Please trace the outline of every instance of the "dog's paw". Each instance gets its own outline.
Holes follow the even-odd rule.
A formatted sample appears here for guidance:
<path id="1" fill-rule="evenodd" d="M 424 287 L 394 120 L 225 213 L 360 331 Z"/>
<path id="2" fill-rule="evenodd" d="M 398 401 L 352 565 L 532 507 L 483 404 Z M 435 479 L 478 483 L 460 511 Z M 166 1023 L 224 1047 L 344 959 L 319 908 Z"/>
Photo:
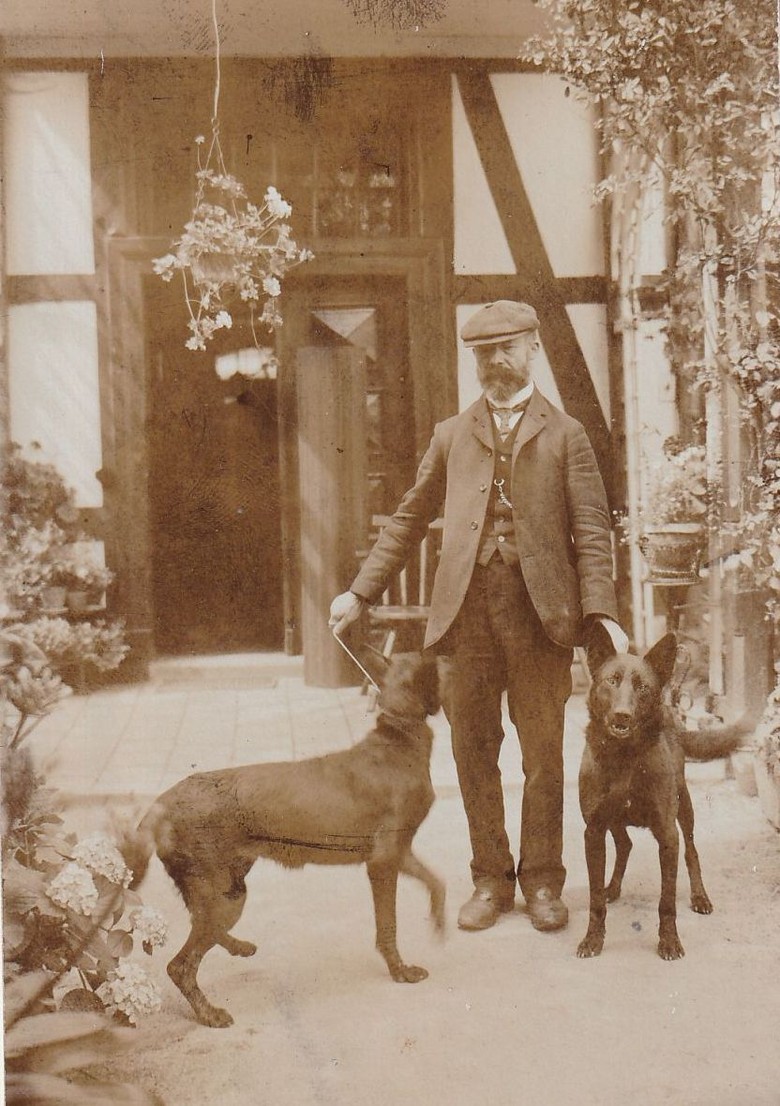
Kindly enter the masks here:
<path id="1" fill-rule="evenodd" d="M 197 1020 L 202 1024 L 214 1028 L 226 1028 L 233 1025 L 234 1020 L 227 1010 L 208 1005 L 207 1007 L 201 1008 L 196 1012 Z"/>
<path id="2" fill-rule="evenodd" d="M 621 882 L 615 882 L 613 879 L 605 889 L 606 902 L 611 903 L 616 901 L 620 898 L 622 890 L 622 886 Z"/>
<path id="3" fill-rule="evenodd" d="M 580 943 L 577 950 L 577 954 L 578 958 L 591 958 L 600 955 L 603 949 L 604 939 L 604 935 L 594 935 L 586 934 L 586 936 Z"/>
<path id="4" fill-rule="evenodd" d="M 693 911 L 699 914 L 707 915 L 712 913 L 714 908 L 706 893 L 702 891 L 703 892 L 692 894 L 691 899 L 691 907 Z"/>
<path id="5" fill-rule="evenodd" d="M 601 957 L 601 951 L 604 947 L 604 937 L 585 937 L 576 948 L 576 953 L 581 960 L 585 960 L 590 957 Z"/>
<path id="6" fill-rule="evenodd" d="M 412 965 L 400 964 L 391 969 L 391 976 L 395 982 L 408 983 L 417 983 L 427 978 L 429 974 L 427 970 L 421 967 Z"/>
<path id="7" fill-rule="evenodd" d="M 670 961 L 680 959 L 686 955 L 678 936 L 674 935 L 669 937 L 663 937 L 659 939 L 658 948 L 658 954 L 663 960 Z"/>
<path id="8" fill-rule="evenodd" d="M 248 957 L 252 956 L 257 952 L 257 947 L 254 943 L 227 936 L 220 943 L 228 952 L 231 956 Z"/>

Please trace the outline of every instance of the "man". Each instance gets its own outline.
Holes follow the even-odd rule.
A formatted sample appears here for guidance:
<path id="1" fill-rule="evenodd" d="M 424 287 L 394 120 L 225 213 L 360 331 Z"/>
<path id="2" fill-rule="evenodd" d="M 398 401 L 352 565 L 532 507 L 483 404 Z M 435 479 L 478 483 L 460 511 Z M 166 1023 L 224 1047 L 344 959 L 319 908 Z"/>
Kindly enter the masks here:
<path id="1" fill-rule="evenodd" d="M 349 589 L 333 601 L 330 621 L 338 634 L 360 615 L 363 604 L 376 601 L 444 505 L 443 538 L 424 645 L 451 655 L 450 719 L 454 755 L 470 833 L 474 893 L 460 911 L 458 925 L 467 930 L 486 929 L 513 906 L 517 878 L 533 925 L 540 930 L 556 930 L 566 925 L 569 911 L 560 899 L 566 873 L 562 861 L 564 707 L 571 692 L 572 647 L 595 633 L 608 632 L 619 650 L 625 651 L 629 643 L 617 623 L 607 500 L 595 457 L 582 425 L 550 404 L 534 386 L 530 366 L 540 346 L 536 311 L 527 304 L 501 300 L 481 307 L 467 322 L 460 336 L 475 351 L 478 378 L 484 394 L 465 411 L 437 425 L 416 477 Z M 519 861 L 516 870 L 505 828 L 499 754 L 503 738 L 501 700 L 506 689 L 510 716 L 520 738 L 524 776 Z"/>

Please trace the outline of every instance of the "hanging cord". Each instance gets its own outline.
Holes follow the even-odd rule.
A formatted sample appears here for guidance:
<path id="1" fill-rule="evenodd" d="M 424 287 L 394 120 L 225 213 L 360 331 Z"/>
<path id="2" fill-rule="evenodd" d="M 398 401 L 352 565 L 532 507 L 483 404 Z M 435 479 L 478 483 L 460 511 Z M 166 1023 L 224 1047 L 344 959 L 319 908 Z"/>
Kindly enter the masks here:
<path id="1" fill-rule="evenodd" d="M 221 45 L 217 14 L 217 0 L 212 0 L 212 18 L 215 41 L 215 72 L 216 70 L 212 120 L 212 128 L 218 132 L 219 126 L 218 118 L 221 78 Z"/>

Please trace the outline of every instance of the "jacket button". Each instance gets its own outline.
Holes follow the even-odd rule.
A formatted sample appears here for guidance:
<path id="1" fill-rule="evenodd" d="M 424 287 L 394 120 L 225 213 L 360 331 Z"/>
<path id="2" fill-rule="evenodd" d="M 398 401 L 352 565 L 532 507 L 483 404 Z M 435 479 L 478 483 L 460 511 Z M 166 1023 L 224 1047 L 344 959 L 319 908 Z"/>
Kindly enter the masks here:
<path id="1" fill-rule="evenodd" d="M 472 521 L 470 525 L 470 529 L 474 530 L 478 529 L 478 524 L 476 521 Z"/>

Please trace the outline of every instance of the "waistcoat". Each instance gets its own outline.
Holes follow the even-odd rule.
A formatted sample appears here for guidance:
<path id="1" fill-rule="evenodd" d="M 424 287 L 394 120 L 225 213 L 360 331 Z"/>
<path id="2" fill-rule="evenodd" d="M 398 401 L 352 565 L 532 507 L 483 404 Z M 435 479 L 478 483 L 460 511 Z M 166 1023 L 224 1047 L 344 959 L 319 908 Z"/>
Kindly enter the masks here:
<path id="1" fill-rule="evenodd" d="M 512 502 L 511 486 L 512 454 L 515 440 L 524 414 L 506 437 L 501 438 L 492 418 L 495 455 L 494 481 L 477 556 L 477 564 L 486 565 L 496 552 L 506 564 L 519 565 L 519 561 L 511 509 L 501 501 L 495 481 L 503 479 L 502 489 L 507 499 Z"/>

